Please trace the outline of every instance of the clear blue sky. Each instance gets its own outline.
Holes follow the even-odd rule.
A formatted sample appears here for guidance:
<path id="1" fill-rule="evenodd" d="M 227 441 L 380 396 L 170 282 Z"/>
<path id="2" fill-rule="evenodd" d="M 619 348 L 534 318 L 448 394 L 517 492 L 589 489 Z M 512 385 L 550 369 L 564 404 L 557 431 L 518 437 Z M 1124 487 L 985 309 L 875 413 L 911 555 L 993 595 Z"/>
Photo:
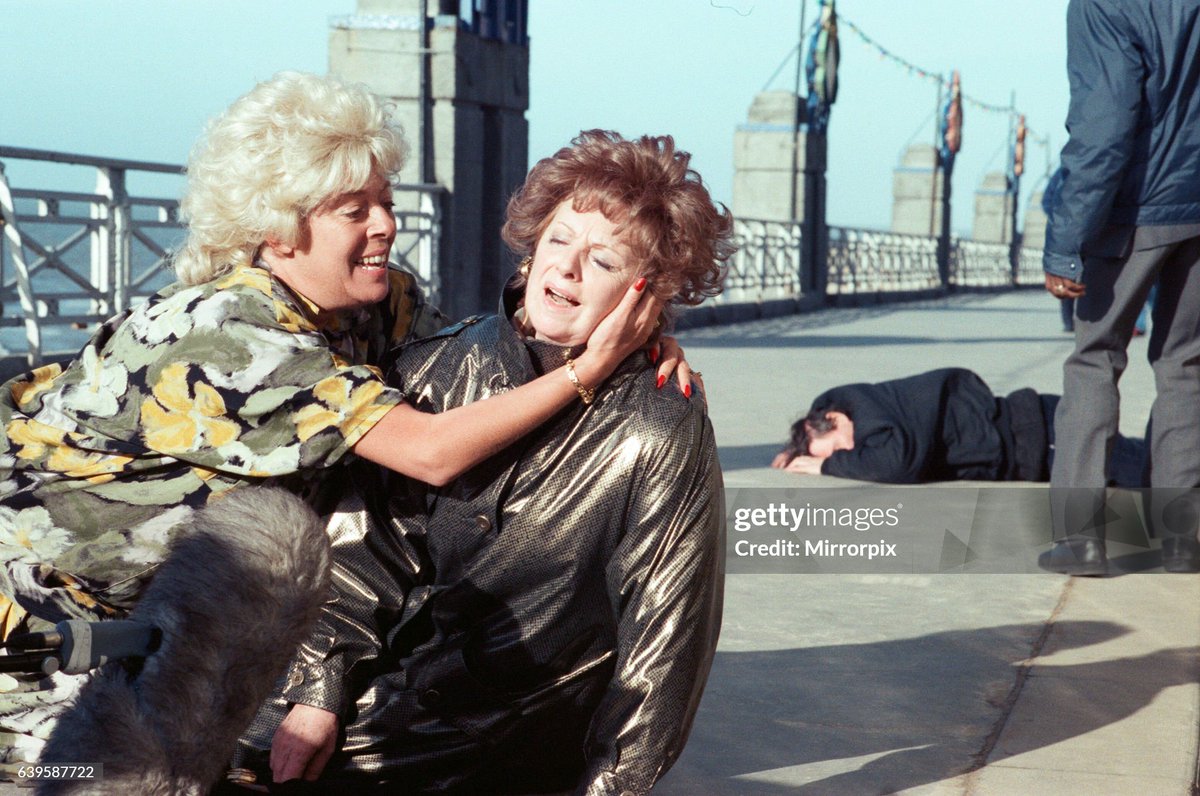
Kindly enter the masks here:
<path id="1" fill-rule="evenodd" d="M 284 68 L 326 72 L 329 16 L 355 12 L 354 0 L 0 0 L 0 144 L 182 163 L 205 120 L 260 80 Z M 531 159 L 547 155 L 584 127 L 609 127 L 626 134 L 671 133 L 688 150 L 718 199 L 731 200 L 733 134 L 751 103 L 796 42 L 800 3 L 780 0 L 531 0 Z M 1006 105 L 1012 92 L 1035 132 L 1051 135 L 1054 161 L 1065 139 L 1063 128 L 1067 99 L 1064 30 L 1066 0 L 840 0 L 838 10 L 886 48 L 927 70 L 962 72 L 965 93 L 985 102 Z M 932 141 L 936 86 L 883 59 L 843 24 L 840 92 L 831 120 L 828 218 L 833 224 L 886 228 L 890 219 L 892 169 L 906 143 Z M 1003 170 L 1007 119 L 967 106 L 963 147 L 954 173 L 955 229 L 969 230 L 974 190 L 987 170 Z M 1030 189 L 1044 170 L 1046 155 L 1040 146 L 1030 145 L 1024 189 Z M 9 162 L 9 177 L 16 186 L 35 176 L 26 165 Z M 771 87 L 791 88 L 795 70 L 789 63 Z M 809 23 L 815 18 L 816 0 L 807 0 Z"/>

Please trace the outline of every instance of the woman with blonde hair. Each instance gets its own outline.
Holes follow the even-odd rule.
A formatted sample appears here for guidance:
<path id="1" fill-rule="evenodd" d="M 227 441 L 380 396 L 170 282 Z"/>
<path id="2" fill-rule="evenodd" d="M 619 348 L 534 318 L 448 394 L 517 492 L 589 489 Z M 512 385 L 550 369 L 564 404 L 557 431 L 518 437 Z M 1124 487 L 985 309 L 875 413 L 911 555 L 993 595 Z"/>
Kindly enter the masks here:
<path id="1" fill-rule="evenodd" d="M 364 459 L 431 484 L 443 484 L 499 451 L 599 385 L 651 333 L 660 305 L 634 281 L 577 355 L 511 393 L 442 416 L 419 412 L 380 376 L 381 357 L 392 344 L 435 332 L 445 319 L 423 301 L 411 275 L 387 266 L 396 229 L 390 184 L 407 154 L 399 131 L 385 107 L 365 89 L 314 75 L 282 73 L 258 85 L 211 122 L 190 158 L 182 211 L 188 223 L 188 239 L 174 261 L 180 281 L 103 325 L 69 366 L 45 366 L 10 382 L 0 390 L 0 589 L 6 601 L 5 637 L 17 626 L 34 629 L 68 618 L 100 619 L 124 616 L 136 602 L 173 537 L 186 532 L 192 512 L 227 490 L 270 482 L 311 498 L 323 473 L 353 452 Z M 18 713 L 12 693 L 0 700 L 0 714 Z M 41 734 L 36 720 L 24 720 L 18 729 Z M 51 691 L 37 700 L 55 702 Z"/>

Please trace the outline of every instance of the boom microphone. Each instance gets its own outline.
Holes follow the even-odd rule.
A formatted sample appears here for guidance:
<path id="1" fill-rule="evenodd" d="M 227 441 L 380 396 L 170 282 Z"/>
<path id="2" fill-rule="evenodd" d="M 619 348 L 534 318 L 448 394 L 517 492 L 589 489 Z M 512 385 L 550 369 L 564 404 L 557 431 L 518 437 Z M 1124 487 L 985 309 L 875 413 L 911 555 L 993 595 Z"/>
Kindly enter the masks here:
<path id="1" fill-rule="evenodd" d="M 81 620 L 65 620 L 57 624 L 54 631 L 13 634 L 2 646 L 10 650 L 28 650 L 28 652 L 0 656 L 0 671 L 41 672 L 48 674 L 60 671 L 66 674 L 84 674 L 112 660 L 135 657 L 144 657 L 156 651 L 161 641 L 161 632 L 151 625 L 131 620 L 115 620 L 92 622 Z"/>
<path id="2" fill-rule="evenodd" d="M 74 706 L 60 717 L 38 763 L 42 767 L 66 763 L 101 764 L 103 777 L 90 781 L 41 781 L 39 794 L 93 794 L 100 796 L 205 794 L 222 775 L 239 736 L 269 693 L 317 616 L 328 592 L 329 544 L 322 523 L 302 501 L 282 489 L 244 487 L 213 499 L 210 505 L 195 513 L 192 527 L 179 535 L 129 620 L 161 630 L 161 643 L 136 672 L 119 661 L 106 662 L 83 688 Z"/>

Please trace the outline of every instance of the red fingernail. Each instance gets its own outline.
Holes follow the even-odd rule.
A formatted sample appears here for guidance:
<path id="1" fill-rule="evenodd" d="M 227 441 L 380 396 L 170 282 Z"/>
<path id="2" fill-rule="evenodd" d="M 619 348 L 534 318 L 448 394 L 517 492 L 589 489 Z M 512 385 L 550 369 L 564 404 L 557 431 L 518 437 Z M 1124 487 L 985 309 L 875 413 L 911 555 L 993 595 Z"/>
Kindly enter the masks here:
<path id="1" fill-rule="evenodd" d="M 645 277 L 640 277 L 634 284 L 634 290 L 640 292 L 643 290 L 646 285 L 647 281 Z"/>
<path id="2" fill-rule="evenodd" d="M 656 364 L 658 360 L 659 356 L 658 347 L 654 346 L 649 350 L 648 355 L 650 360 L 652 364 Z"/>
<path id="3" fill-rule="evenodd" d="M 661 389 L 665 382 L 667 377 L 660 374 L 657 378 L 657 389 Z"/>
<path id="4" fill-rule="evenodd" d="M 685 385 L 683 392 L 686 397 L 690 398 L 692 394 L 692 389 L 690 384 Z"/>

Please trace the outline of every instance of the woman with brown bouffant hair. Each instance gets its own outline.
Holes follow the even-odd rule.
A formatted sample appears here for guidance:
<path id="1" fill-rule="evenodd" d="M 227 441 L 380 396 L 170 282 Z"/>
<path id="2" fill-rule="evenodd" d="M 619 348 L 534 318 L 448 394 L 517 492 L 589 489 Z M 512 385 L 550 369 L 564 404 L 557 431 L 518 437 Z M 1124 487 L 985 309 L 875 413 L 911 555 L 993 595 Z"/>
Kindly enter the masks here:
<path id="1" fill-rule="evenodd" d="M 501 235 L 512 250 L 520 256 L 531 255 L 555 210 L 569 197 L 578 211 L 597 210 L 618 224 L 618 233 L 639 263 L 656 296 L 691 307 L 720 292 L 725 273 L 724 263 L 732 253 L 730 241 L 732 217 L 715 207 L 698 174 L 689 168 L 689 155 L 676 152 L 673 138 L 644 136 L 639 141 L 626 141 L 610 131 L 592 130 L 579 134 L 573 145 L 538 163 L 510 202 Z"/>
<path id="2" fill-rule="evenodd" d="M 723 588 L 724 520 L 714 437 L 700 397 L 655 379 L 645 352 L 628 356 L 602 386 L 577 383 L 580 405 L 561 413 L 524 441 L 439 490 L 412 482 L 375 487 L 363 476 L 333 535 L 337 595 L 294 663 L 286 684 L 243 739 L 241 762 L 265 780 L 315 779 L 320 791 L 479 793 L 645 793 L 668 770 L 684 746 L 717 644 Z M 510 203 L 503 236 L 522 261 L 494 316 L 471 320 L 401 350 L 388 380 L 424 411 L 440 413 L 511 389 L 579 355 L 591 329 L 641 275 L 660 300 L 689 305 L 720 292 L 732 223 L 668 135 L 625 140 L 616 133 L 594 130 L 537 164 Z"/>

